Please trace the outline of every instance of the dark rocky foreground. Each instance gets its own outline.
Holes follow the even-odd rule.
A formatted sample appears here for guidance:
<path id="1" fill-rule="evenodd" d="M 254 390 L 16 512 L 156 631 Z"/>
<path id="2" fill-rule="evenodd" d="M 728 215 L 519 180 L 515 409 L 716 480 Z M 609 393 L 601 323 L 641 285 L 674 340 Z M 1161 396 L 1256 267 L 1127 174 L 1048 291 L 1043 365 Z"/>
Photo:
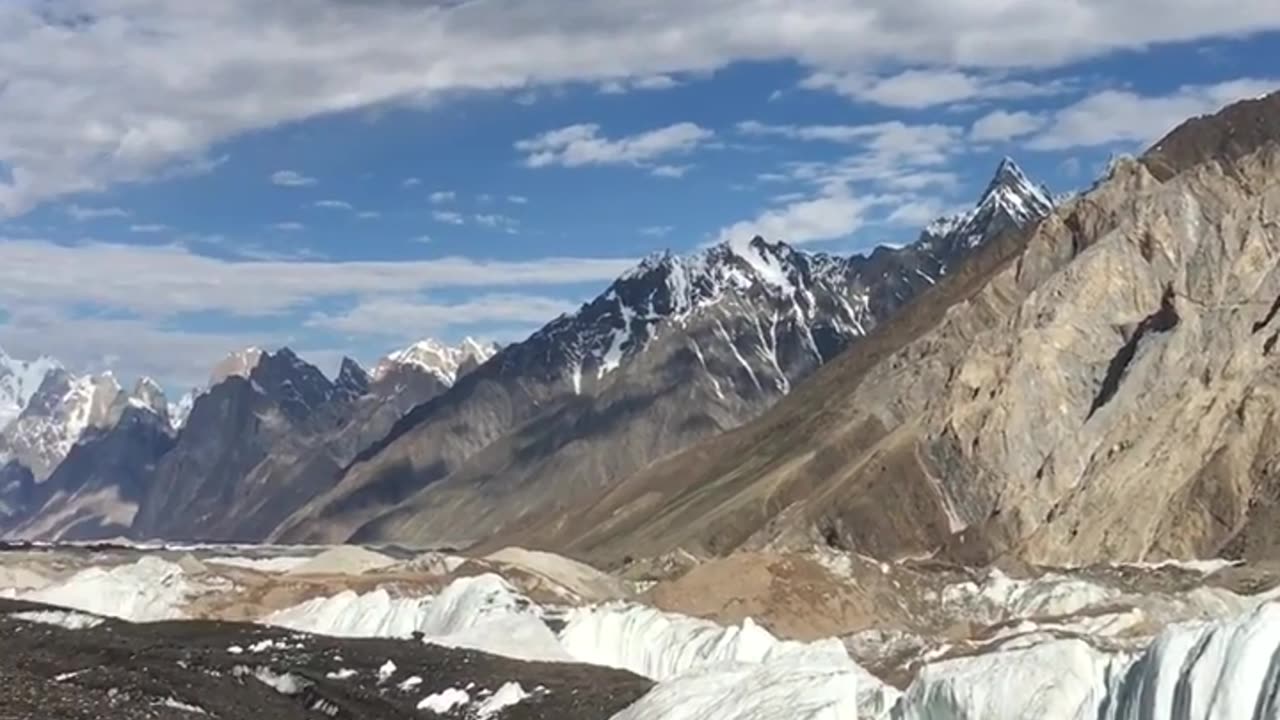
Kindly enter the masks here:
<path id="1" fill-rule="evenodd" d="M 31 612 L 65 612 L 32 603 L 0 600 L 0 720 L 189 720 L 202 717 L 261 720 L 423 718 L 445 717 L 460 720 L 476 717 L 477 702 L 508 682 L 518 682 L 532 696 L 490 717 L 503 720 L 605 720 L 646 693 L 653 683 L 630 673 L 582 665 L 524 662 L 408 641 L 325 638 L 248 624 L 196 621 L 132 624 L 109 620 L 90 628 L 73 630 L 28 619 Z M 416 708 L 421 699 L 446 689 L 469 687 L 472 703 L 442 715 Z M 389 660 L 396 668 L 389 678 L 379 679 Z"/>

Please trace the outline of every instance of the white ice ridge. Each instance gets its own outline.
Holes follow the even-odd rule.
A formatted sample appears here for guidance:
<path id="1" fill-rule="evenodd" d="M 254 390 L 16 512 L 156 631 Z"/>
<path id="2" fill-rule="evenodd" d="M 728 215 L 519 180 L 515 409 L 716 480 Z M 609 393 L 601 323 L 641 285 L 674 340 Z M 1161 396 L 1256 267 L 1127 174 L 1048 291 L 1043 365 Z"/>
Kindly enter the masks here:
<path id="1" fill-rule="evenodd" d="M 660 682 L 657 698 L 641 700 L 642 714 L 629 714 L 626 718 L 714 718 L 718 720 L 742 720 L 780 716 L 761 714 L 683 714 L 703 706 L 706 713 L 719 706 L 719 695 L 741 698 L 740 708 L 800 705 L 809 692 L 815 692 L 811 713 L 793 717 L 841 718 L 847 715 L 829 715 L 824 708 L 858 707 L 863 714 L 876 715 L 890 708 L 899 693 L 870 675 L 852 660 L 840 641 L 833 639 L 812 643 L 782 641 L 748 619 L 739 627 L 725 627 L 709 622 L 640 606 L 617 603 L 572 611 L 559 638 L 570 655 L 578 661 L 628 670 Z M 678 705 L 686 708 L 671 716 L 662 713 Z M 697 694 L 697 688 L 705 684 L 710 694 Z"/>
<path id="2" fill-rule="evenodd" d="M 184 618 L 183 608 L 190 598 L 201 589 L 186 576 L 180 566 L 154 557 L 145 557 L 133 564 L 120 566 L 107 570 L 95 567 L 86 569 L 64 580 L 39 589 L 17 594 L 18 598 L 136 622 Z"/>
<path id="3" fill-rule="evenodd" d="M 539 608 L 496 574 L 457 579 L 435 597 L 393 598 L 383 589 L 362 595 L 349 591 L 331 597 L 319 598 L 269 615 L 261 622 L 300 631 L 342 637 L 408 637 L 421 632 L 429 642 L 454 647 L 464 647 L 515 658 L 533 660 L 568 660 L 554 634 L 541 619 Z"/>
<path id="4" fill-rule="evenodd" d="M 1028 648 L 950 660 L 925 667 L 892 713 L 893 720 L 1021 720 L 1025 718 L 1052 718 L 1066 720 L 1274 720 L 1280 717 L 1280 604 L 1265 603 L 1237 618 L 1209 623 L 1188 623 L 1169 627 L 1143 652 L 1136 656 L 1103 652 L 1078 639 L 1059 640 Z"/>

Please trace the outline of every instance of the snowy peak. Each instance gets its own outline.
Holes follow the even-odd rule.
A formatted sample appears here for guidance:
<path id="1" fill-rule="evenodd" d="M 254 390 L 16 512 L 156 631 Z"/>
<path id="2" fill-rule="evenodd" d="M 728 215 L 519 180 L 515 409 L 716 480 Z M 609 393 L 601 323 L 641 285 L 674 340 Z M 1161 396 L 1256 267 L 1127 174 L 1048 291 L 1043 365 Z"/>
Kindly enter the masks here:
<path id="1" fill-rule="evenodd" d="M 426 339 L 389 355 L 380 362 L 373 372 L 372 379 L 379 382 L 398 367 L 407 366 L 416 368 L 435 376 L 444 385 L 451 386 L 463 375 L 486 362 L 498 352 L 498 345 L 491 343 L 482 343 L 468 336 L 457 346 L 450 346 L 433 339 Z"/>
<path id="2" fill-rule="evenodd" d="M 1050 214 L 1055 206 L 1054 200 L 1044 188 L 1033 183 L 1018 165 L 1008 157 L 1001 161 L 976 206 L 967 212 L 939 218 L 924 229 L 925 237 L 947 240 L 951 244 L 956 244 L 973 249 L 1012 227 L 1023 227 L 1037 222 Z"/>
<path id="3" fill-rule="evenodd" d="M 41 357 L 33 361 L 22 361 L 11 357 L 0 347 L 0 430 L 19 416 L 50 373 L 62 366 L 50 357 Z"/>
<path id="4" fill-rule="evenodd" d="M 264 350 L 258 347 L 250 347 L 239 351 L 231 352 L 214 366 L 210 376 L 209 385 L 211 387 L 230 377 L 249 377 L 250 373 L 256 368 L 265 354 Z"/>

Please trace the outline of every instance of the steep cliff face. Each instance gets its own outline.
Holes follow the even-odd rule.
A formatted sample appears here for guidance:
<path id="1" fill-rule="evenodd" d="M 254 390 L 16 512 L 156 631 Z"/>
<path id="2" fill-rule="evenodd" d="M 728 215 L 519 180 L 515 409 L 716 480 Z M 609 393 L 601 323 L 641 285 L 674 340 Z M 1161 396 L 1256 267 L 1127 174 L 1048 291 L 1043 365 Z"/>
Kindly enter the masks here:
<path id="1" fill-rule="evenodd" d="M 820 540 L 884 557 L 939 553 L 975 563 L 1010 554 L 1048 564 L 1195 555 L 1263 553 L 1275 547 L 1280 516 L 1280 451 L 1276 439 L 1280 284 L 1280 94 L 1183 125 L 1139 160 L 1119 161 L 1105 181 L 1059 210 L 1026 237 L 1013 234 L 834 363 L 759 421 L 645 470 L 580 513 L 573 529 L 546 532 L 549 540 L 604 559 L 684 545 L 722 553 L 738 547 Z"/>

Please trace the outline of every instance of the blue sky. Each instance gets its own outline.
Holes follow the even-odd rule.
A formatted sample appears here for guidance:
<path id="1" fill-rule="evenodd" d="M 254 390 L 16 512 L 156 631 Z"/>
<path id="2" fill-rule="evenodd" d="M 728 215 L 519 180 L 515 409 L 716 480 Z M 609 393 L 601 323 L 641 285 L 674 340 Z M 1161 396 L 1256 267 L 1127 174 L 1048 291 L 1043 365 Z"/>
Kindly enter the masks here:
<path id="1" fill-rule="evenodd" d="M 49 353 L 76 369 L 155 375 L 170 384 L 198 384 L 219 356 L 243 345 L 292 346 L 330 372 L 344 353 L 367 362 L 421 337 L 515 339 L 599 292 L 620 271 L 654 249 L 689 250 L 758 233 L 815 250 L 844 253 L 912 240 L 929 219 L 971 203 L 1005 154 L 1057 193 L 1086 186 L 1116 153 L 1137 151 L 1181 119 L 1280 87 L 1272 58 L 1280 47 L 1280 4 L 1251 0 L 1226 7 L 1202 0 L 1103 2 L 935 0 L 650 0 L 645 2 L 337 0 L 226 1 L 211 7 L 158 0 L 29 0 L 0 7 L 0 347 L 19 357 Z"/>

